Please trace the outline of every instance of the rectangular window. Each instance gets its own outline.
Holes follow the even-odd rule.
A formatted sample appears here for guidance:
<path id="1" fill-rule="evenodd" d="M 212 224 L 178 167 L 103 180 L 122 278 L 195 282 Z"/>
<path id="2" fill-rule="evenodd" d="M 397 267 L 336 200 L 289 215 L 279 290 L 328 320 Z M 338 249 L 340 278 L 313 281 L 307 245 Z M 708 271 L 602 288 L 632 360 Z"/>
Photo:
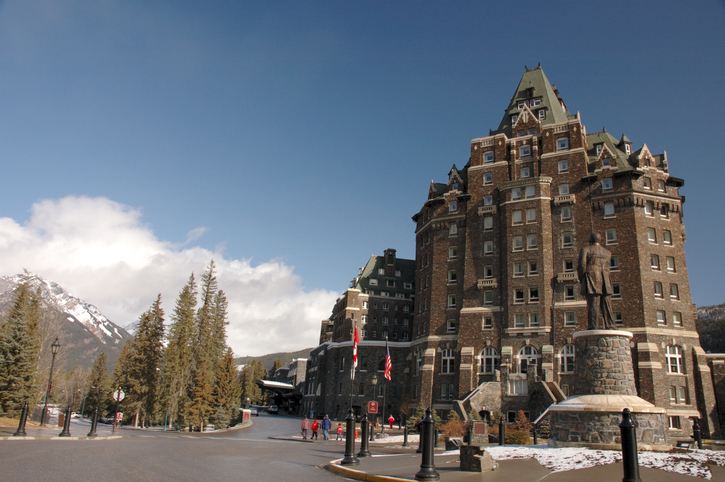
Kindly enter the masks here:
<path id="1" fill-rule="evenodd" d="M 678 285 L 673 283 L 674 284 L 670 284 L 670 298 L 673 300 L 679 300 L 680 298 L 679 292 Z"/>
<path id="2" fill-rule="evenodd" d="M 538 265 L 537 261 L 530 261 L 529 264 L 529 273 L 528 271 L 529 276 L 536 275 L 538 274 Z"/>
<path id="3" fill-rule="evenodd" d="M 493 266 L 484 266 L 484 279 L 492 279 L 493 277 Z"/>
<path id="4" fill-rule="evenodd" d="M 673 312 L 673 317 L 672 322 L 673 320 L 673 326 L 682 326 L 682 316 L 681 312 Z"/>
<path id="5" fill-rule="evenodd" d="M 606 178 L 602 179 L 602 191 L 611 191 L 613 188 L 612 178 Z"/>
<path id="6" fill-rule="evenodd" d="M 491 206 L 493 203 L 493 199 L 491 195 L 488 195 L 484 197 L 484 205 L 487 206 Z"/>
<path id="7" fill-rule="evenodd" d="M 613 320 L 616 326 L 623 326 L 623 320 L 622 313 L 619 311 L 614 311 L 613 314 Z"/>
<path id="8" fill-rule="evenodd" d="M 562 233 L 562 247 L 565 247 L 564 248 L 573 246 L 573 234 L 570 232 L 566 232 Z"/>
<path id="9" fill-rule="evenodd" d="M 515 316 L 515 327 L 518 328 L 524 328 L 525 326 L 525 315 L 522 313 L 517 313 Z"/>
<path id="10" fill-rule="evenodd" d="M 484 163 L 490 163 L 494 162 L 494 152 L 492 151 L 488 151 L 484 153 Z"/>
<path id="11" fill-rule="evenodd" d="M 612 256 L 610 259 L 610 271 L 619 271 L 619 269 L 618 256 Z"/>
<path id="12" fill-rule="evenodd" d="M 512 212 L 512 221 L 513 225 L 523 224 L 522 210 L 516 210 Z"/>
<path id="13" fill-rule="evenodd" d="M 518 200 L 522 198 L 522 193 L 520 188 L 513 188 L 511 192 L 512 200 Z"/>
<path id="14" fill-rule="evenodd" d="M 529 302 L 532 303 L 538 303 L 539 301 L 539 292 L 538 288 L 534 288 L 532 287 L 530 288 L 529 289 Z"/>
<path id="15" fill-rule="evenodd" d="M 576 326 L 576 323 L 575 312 L 565 312 L 564 315 L 564 325 L 568 327 L 572 327 Z"/>
<path id="16" fill-rule="evenodd" d="M 678 416 L 668 416 L 669 429 L 678 430 L 682 429 L 681 428 L 680 421 L 680 417 Z"/>
<path id="17" fill-rule="evenodd" d="M 521 178 L 529 178 L 530 176 L 530 168 L 526 167 L 528 168 L 522 168 L 521 171 Z"/>
<path id="18" fill-rule="evenodd" d="M 576 294 L 574 285 L 568 285 L 564 286 L 564 300 L 567 301 L 575 301 L 576 298 Z"/>
<path id="19" fill-rule="evenodd" d="M 610 159 L 608 158 L 604 158 L 603 157 L 602 162 L 603 167 L 610 167 L 611 163 Z"/>
<path id="20" fill-rule="evenodd" d="M 449 248 L 449 259 L 456 259 L 457 257 L 457 248 L 456 246 L 452 246 L 450 247 Z"/>
<path id="21" fill-rule="evenodd" d="M 666 230 L 664 231 L 663 232 L 663 244 L 665 245 L 672 246 L 673 242 L 671 232 L 672 231 Z"/>
<path id="22" fill-rule="evenodd" d="M 648 242 L 654 244 L 658 243 L 657 242 L 657 238 L 656 229 L 654 228 L 647 228 L 647 234 Z"/>
<path id="23" fill-rule="evenodd" d="M 487 315 L 483 317 L 483 329 L 486 330 L 491 330 L 493 327 L 493 321 L 492 316 L 488 315 Z"/>
<path id="24" fill-rule="evenodd" d="M 378 280 L 374 278 L 370 278 L 369 281 L 370 286 L 378 286 Z"/>
<path id="25" fill-rule="evenodd" d="M 493 183 L 492 174 L 493 173 L 485 173 L 483 177 L 483 184 L 486 185 L 490 185 Z"/>
<path id="26" fill-rule="evenodd" d="M 573 259 L 568 258 L 563 260 L 563 269 L 565 273 L 573 272 L 574 270 L 574 263 Z"/>
<path id="27" fill-rule="evenodd" d="M 538 112 L 538 116 L 540 120 L 546 119 L 546 109 L 540 109 Z"/>
<path id="28" fill-rule="evenodd" d="M 457 228 L 457 224 L 451 224 L 449 228 L 449 237 L 453 237 L 457 236 L 458 231 Z"/>
<path id="29" fill-rule="evenodd" d="M 532 327 L 539 327 L 539 317 L 538 313 L 530 313 L 529 316 L 529 326 Z"/>
<path id="30" fill-rule="evenodd" d="M 569 184 L 567 183 L 563 183 L 559 185 L 559 195 L 568 195 L 569 193 Z"/>
<path id="31" fill-rule="evenodd" d="M 530 234 L 528 235 L 527 236 L 527 249 L 536 249 L 538 246 L 537 238 L 536 234 Z"/>
<path id="32" fill-rule="evenodd" d="M 526 210 L 526 219 L 527 223 L 532 223 L 536 222 L 536 209 L 534 208 L 530 208 Z"/>
<path id="33" fill-rule="evenodd" d="M 655 298 L 663 298 L 663 290 L 662 283 L 655 280 L 654 285 L 654 294 Z"/>
<path id="34" fill-rule="evenodd" d="M 533 186 L 527 186 L 525 189 L 526 198 L 529 199 L 534 198 L 535 196 L 535 187 Z"/>
<path id="35" fill-rule="evenodd" d="M 569 170 L 568 164 L 568 160 L 562 160 L 558 162 L 558 172 L 561 173 L 567 173 Z"/>
<path id="36" fill-rule="evenodd" d="M 570 221 L 572 218 L 572 214 L 571 209 L 569 206 L 565 206 L 561 208 L 561 221 Z"/>
<path id="37" fill-rule="evenodd" d="M 524 290 L 521 288 L 516 288 L 514 291 L 514 303 L 516 304 L 520 304 L 524 303 Z"/>
<path id="38" fill-rule="evenodd" d="M 513 251 L 522 251 L 524 247 L 523 244 L 523 237 L 521 236 L 514 236 L 512 242 L 513 240 Z"/>
<path id="39" fill-rule="evenodd" d="M 621 290 L 620 283 L 612 283 L 612 299 L 621 299 Z"/>
<path id="40" fill-rule="evenodd" d="M 658 191 L 663 192 L 665 192 L 665 184 L 664 180 L 659 180 L 657 181 L 658 185 Z"/>
<path id="41" fill-rule="evenodd" d="M 523 277 L 524 275 L 524 263 L 522 262 L 516 262 L 515 264 L 514 262 L 514 267 L 513 276 L 516 277 Z"/>
<path id="42" fill-rule="evenodd" d="M 666 316 L 665 311 L 661 310 L 657 310 L 656 313 L 657 324 L 660 326 L 664 326 L 666 323 Z"/>
<path id="43" fill-rule="evenodd" d="M 569 148 L 569 143 L 567 138 L 560 138 L 558 139 L 557 140 L 557 150 L 565 150 Z"/>
<path id="44" fill-rule="evenodd" d="M 452 213 L 457 211 L 457 201 L 451 201 L 449 204 L 449 212 L 451 212 Z"/>
<path id="45" fill-rule="evenodd" d="M 647 177 L 643 177 L 643 188 L 647 190 L 652 190 L 652 182 L 651 178 Z"/>
<path id="46" fill-rule="evenodd" d="M 456 306 L 456 295 L 448 295 L 448 308 L 455 308 Z"/>
<path id="47" fill-rule="evenodd" d="M 488 255 L 493 254 L 494 248 L 493 241 L 485 241 L 484 244 L 484 254 Z"/>
<path id="48" fill-rule="evenodd" d="M 617 242 L 616 229 L 612 228 L 606 230 L 606 244 L 609 245 L 616 244 Z"/>
<path id="49" fill-rule="evenodd" d="M 449 271 L 448 274 L 448 283 L 451 284 L 456 283 L 457 281 L 457 276 L 456 271 Z"/>
<path id="50" fill-rule="evenodd" d="M 485 291 L 483 294 L 483 301 L 485 306 L 488 306 L 493 305 L 493 291 Z"/>
<path id="51" fill-rule="evenodd" d="M 519 148 L 519 156 L 522 157 L 529 157 L 531 154 L 531 147 L 528 145 L 524 145 Z"/>
<path id="52" fill-rule="evenodd" d="M 660 265 L 659 256 L 656 254 L 652 254 L 651 257 L 651 269 L 656 270 L 660 270 Z"/>
<path id="53" fill-rule="evenodd" d="M 608 202 L 604 204 L 604 216 L 607 217 L 613 217 L 615 214 L 615 210 L 614 203 L 610 202 Z"/>
<path id="54" fill-rule="evenodd" d="M 652 217 L 654 216 L 654 203 L 651 201 L 646 201 L 644 205 L 644 210 L 645 216 Z"/>
<path id="55" fill-rule="evenodd" d="M 456 321 L 454 320 L 447 320 L 447 332 L 455 332 L 456 328 Z"/>

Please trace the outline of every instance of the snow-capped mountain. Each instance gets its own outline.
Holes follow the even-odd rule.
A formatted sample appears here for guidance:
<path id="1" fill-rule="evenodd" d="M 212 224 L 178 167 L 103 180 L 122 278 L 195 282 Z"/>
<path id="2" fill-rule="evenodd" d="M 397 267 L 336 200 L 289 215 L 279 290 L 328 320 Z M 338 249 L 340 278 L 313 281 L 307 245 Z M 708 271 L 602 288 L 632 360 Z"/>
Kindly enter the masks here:
<path id="1" fill-rule="evenodd" d="M 43 279 L 38 276 L 26 271 L 25 273 L 12 276 L 5 276 L 0 278 L 0 303 L 4 304 L 12 299 L 14 289 L 22 283 L 27 283 L 34 291 L 40 288 L 41 297 L 48 306 L 65 314 L 67 321 L 79 325 L 105 345 L 122 347 L 126 339 L 131 337 L 127 331 L 107 319 L 96 306 L 86 302 L 66 291 L 57 283 Z"/>

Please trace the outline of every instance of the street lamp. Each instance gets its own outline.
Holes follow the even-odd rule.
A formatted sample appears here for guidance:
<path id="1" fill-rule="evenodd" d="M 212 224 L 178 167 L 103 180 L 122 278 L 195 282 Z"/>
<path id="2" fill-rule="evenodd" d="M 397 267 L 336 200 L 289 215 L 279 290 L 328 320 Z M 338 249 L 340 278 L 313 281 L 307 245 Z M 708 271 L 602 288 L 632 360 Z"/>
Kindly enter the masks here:
<path id="1" fill-rule="evenodd" d="M 45 427 L 45 421 L 48 401 L 52 386 L 52 379 L 54 364 L 55 357 L 58 352 L 61 345 L 57 336 L 55 340 L 51 346 L 52 358 L 48 383 L 43 410 L 41 414 L 40 426 Z"/>

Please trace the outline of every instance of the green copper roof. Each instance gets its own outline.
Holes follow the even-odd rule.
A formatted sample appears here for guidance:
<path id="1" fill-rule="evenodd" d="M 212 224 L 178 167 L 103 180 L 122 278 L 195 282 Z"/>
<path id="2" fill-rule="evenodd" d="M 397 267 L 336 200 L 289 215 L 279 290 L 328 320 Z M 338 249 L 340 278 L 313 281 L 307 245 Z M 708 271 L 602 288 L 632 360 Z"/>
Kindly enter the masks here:
<path id="1" fill-rule="evenodd" d="M 531 69 L 526 68 L 521 80 L 516 89 L 497 131 L 490 134 L 504 133 L 511 138 L 511 116 L 519 114 L 522 110 L 518 107 L 520 102 L 528 102 L 533 112 L 538 116 L 538 110 L 546 109 L 546 118 L 541 120 L 541 124 L 545 125 L 564 122 L 573 117 L 566 110 L 562 102 L 539 65 L 535 68 Z M 540 101 L 539 105 L 531 105 L 532 100 Z"/>

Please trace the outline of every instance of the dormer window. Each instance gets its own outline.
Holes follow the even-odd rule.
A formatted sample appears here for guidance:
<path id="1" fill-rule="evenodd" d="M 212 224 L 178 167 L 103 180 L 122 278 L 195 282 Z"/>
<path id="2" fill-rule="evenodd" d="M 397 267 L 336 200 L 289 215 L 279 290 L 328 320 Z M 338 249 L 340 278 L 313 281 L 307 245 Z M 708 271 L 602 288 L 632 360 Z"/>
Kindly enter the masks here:
<path id="1" fill-rule="evenodd" d="M 531 147 L 528 145 L 524 145 L 519 148 L 519 153 L 520 157 L 527 157 L 531 156 Z"/>
<path id="2" fill-rule="evenodd" d="M 599 155 L 600 155 L 603 149 L 603 145 L 602 144 L 598 144 L 597 146 L 596 144 L 596 154 Z"/>
<path id="3" fill-rule="evenodd" d="M 458 191 L 458 184 L 456 183 L 455 182 L 452 186 L 452 190 L 454 191 Z"/>
<path id="4" fill-rule="evenodd" d="M 610 159 L 606 158 L 602 160 L 602 163 L 603 167 L 610 167 Z"/>
<path id="5" fill-rule="evenodd" d="M 522 137 L 526 135 L 526 134 L 525 130 L 519 130 L 517 133 L 517 135 L 518 137 Z"/>
<path id="6" fill-rule="evenodd" d="M 625 144 L 625 151 L 627 155 L 631 154 L 631 148 L 630 144 Z"/>
<path id="7" fill-rule="evenodd" d="M 451 201 L 449 205 L 449 212 L 452 213 L 457 211 L 457 201 Z"/>
<path id="8" fill-rule="evenodd" d="M 515 124 L 518 119 L 518 115 L 516 114 L 512 115 L 511 116 L 511 122 L 512 126 L 515 125 Z"/>
<path id="9" fill-rule="evenodd" d="M 490 163 L 494 162 L 494 155 L 493 151 L 488 151 L 484 153 L 484 163 Z"/>
<path id="10" fill-rule="evenodd" d="M 541 120 L 546 119 L 546 109 L 540 109 L 538 112 L 538 118 Z"/>
<path id="11" fill-rule="evenodd" d="M 517 105 L 518 109 L 521 110 L 524 108 L 525 104 L 525 102 L 521 101 L 519 101 Z"/>
<path id="12" fill-rule="evenodd" d="M 533 107 L 539 106 L 541 103 L 541 99 L 532 99 L 530 102 L 530 106 Z"/>
<path id="13" fill-rule="evenodd" d="M 561 139 L 557 139 L 557 150 L 565 150 L 569 148 L 569 143 L 567 138 L 559 138 Z"/>

